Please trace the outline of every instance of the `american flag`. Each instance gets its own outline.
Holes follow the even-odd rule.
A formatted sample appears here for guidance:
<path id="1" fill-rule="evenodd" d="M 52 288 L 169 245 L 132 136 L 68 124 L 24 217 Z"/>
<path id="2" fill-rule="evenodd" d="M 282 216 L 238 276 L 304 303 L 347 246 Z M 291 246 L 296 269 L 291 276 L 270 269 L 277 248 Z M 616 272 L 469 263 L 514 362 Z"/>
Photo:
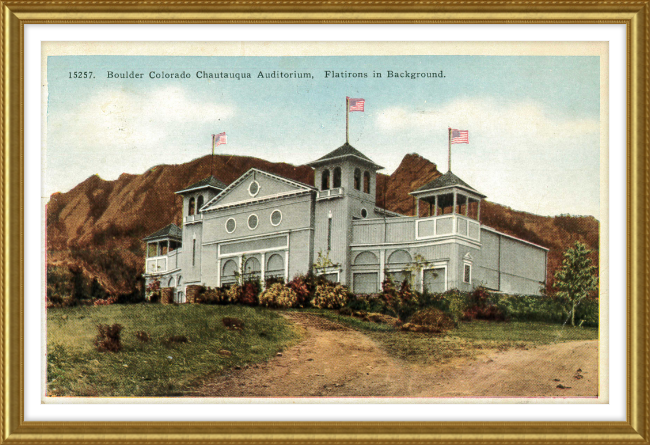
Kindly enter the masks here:
<path id="1" fill-rule="evenodd" d="M 365 99 L 359 98 L 348 98 L 349 102 L 349 110 L 350 112 L 357 111 L 364 112 Z"/>
<path id="2" fill-rule="evenodd" d="M 222 144 L 226 144 L 227 142 L 227 137 L 225 132 L 222 132 L 222 133 L 214 135 L 215 134 L 212 135 L 213 141 L 213 146 L 218 146 Z"/>
<path id="3" fill-rule="evenodd" d="M 450 129 L 451 136 L 450 143 L 453 144 L 469 143 L 469 139 L 468 130 L 467 130 Z"/>

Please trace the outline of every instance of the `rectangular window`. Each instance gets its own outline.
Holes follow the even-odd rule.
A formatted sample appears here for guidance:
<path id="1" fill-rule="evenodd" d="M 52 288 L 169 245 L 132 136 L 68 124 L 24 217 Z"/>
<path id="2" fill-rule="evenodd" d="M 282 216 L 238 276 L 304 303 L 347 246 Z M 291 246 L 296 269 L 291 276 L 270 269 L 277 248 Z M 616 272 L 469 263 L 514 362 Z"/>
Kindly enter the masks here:
<path id="1" fill-rule="evenodd" d="M 196 245 L 196 241 L 197 240 L 193 239 L 192 257 L 192 266 L 195 266 L 195 261 Z"/>
<path id="2" fill-rule="evenodd" d="M 331 240 L 332 222 L 332 217 L 328 218 L 328 231 L 327 250 L 330 251 L 331 251 Z"/>
<path id="3" fill-rule="evenodd" d="M 470 283 L 471 279 L 471 265 L 469 264 L 464 264 L 464 274 L 463 281 L 466 283 Z"/>

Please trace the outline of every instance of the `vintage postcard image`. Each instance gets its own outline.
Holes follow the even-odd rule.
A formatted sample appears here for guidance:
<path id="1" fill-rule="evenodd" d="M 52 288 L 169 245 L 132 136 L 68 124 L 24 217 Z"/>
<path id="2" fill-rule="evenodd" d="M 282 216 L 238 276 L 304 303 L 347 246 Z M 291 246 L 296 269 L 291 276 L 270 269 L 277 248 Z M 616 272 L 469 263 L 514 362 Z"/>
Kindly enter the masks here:
<path id="1" fill-rule="evenodd" d="M 483 401 L 607 403 L 607 397 L 607 143 L 607 45 L 602 43 L 550 44 L 214 43 L 51 43 L 43 44 L 43 131 L 44 328 L 43 401 L 48 403 L 109 398 L 192 398 L 206 401 L 332 399 L 371 401 L 381 398 L 407 402 Z"/>

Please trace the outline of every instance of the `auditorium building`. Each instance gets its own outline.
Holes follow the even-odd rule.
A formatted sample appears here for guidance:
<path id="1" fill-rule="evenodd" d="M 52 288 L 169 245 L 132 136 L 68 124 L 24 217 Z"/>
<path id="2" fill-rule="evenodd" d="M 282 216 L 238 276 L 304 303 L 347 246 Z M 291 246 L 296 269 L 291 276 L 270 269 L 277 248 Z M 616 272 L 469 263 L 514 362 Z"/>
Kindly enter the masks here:
<path id="1" fill-rule="evenodd" d="M 545 286 L 548 249 L 508 235 L 481 224 L 481 203 L 485 196 L 450 171 L 411 193 L 417 203 L 416 216 L 405 216 L 376 207 L 377 171 L 383 168 L 347 143 L 309 164 L 315 170 L 314 186 L 252 168 L 228 186 L 212 176 L 177 192 L 183 199 L 182 227 L 171 224 L 144 238 L 147 254 L 145 276 L 147 284 L 158 279 L 163 287 L 174 288 L 174 301 L 185 303 L 187 285 L 222 286 L 232 284 L 242 277 L 264 279 L 277 276 L 287 281 L 296 275 L 308 272 L 320 256 L 330 261 L 315 271 L 332 281 L 347 285 L 356 293 L 368 294 L 380 291 L 382 282 L 387 274 L 400 281 L 409 275 L 414 286 L 420 291 L 441 292 L 450 289 L 469 291 L 480 285 L 504 293 L 538 295 Z"/>

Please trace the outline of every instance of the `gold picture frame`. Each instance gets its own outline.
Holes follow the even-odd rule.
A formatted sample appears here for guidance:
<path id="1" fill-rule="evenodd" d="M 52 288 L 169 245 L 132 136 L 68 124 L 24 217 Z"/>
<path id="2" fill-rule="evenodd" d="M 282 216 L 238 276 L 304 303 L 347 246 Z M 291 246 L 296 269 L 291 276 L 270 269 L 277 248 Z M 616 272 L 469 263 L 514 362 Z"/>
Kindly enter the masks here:
<path id="1" fill-rule="evenodd" d="M 214 442 L 261 443 L 315 443 L 332 442 L 381 443 L 468 442 L 645 443 L 650 442 L 650 429 L 648 425 L 649 316 L 646 299 L 648 268 L 648 223 L 650 208 L 648 200 L 648 155 L 650 88 L 650 68 L 648 56 L 650 21 L 650 1 L 579 2 L 575 1 L 502 1 L 330 1 L 326 2 L 255 0 L 221 1 L 152 1 L 142 2 L 108 1 L 20 1 L 2 1 L 2 169 L 2 296 L 2 351 L 0 369 L 2 410 L 1 443 L 210 443 Z M 41 23 L 113 24 L 118 23 L 297 23 L 310 24 L 333 23 L 371 23 L 522 24 L 546 23 L 591 24 L 622 24 L 626 25 L 627 91 L 627 313 L 626 420 L 618 422 L 238 422 L 31 422 L 24 420 L 24 263 L 23 223 L 24 195 L 24 25 Z"/>

